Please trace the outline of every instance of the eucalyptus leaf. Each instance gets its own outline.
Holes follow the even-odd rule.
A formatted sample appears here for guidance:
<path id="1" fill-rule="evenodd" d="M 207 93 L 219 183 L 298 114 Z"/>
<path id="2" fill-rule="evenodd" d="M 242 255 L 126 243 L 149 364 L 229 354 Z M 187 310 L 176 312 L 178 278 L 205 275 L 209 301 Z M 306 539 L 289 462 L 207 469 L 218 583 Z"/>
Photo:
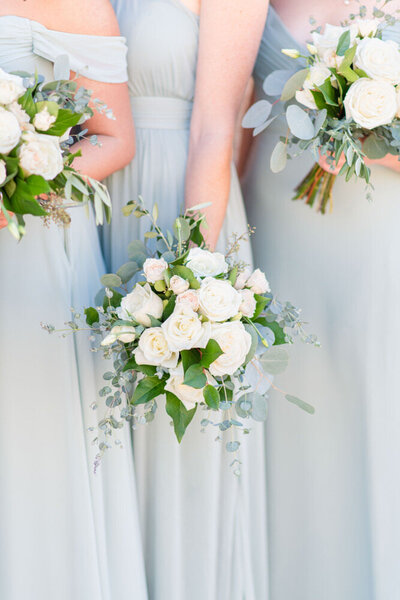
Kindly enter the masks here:
<path id="1" fill-rule="evenodd" d="M 133 261 L 131 261 L 124 264 L 118 269 L 117 274 L 120 278 L 122 282 L 124 284 L 130 281 L 135 274 L 136 274 L 139 269 L 139 267 L 137 263 Z"/>
<path id="2" fill-rule="evenodd" d="M 289 358 L 287 351 L 279 346 L 274 346 L 269 349 L 260 357 L 259 362 L 264 370 L 271 375 L 277 375 L 283 373 L 288 366 Z"/>
<path id="3" fill-rule="evenodd" d="M 255 128 L 253 132 L 253 136 L 255 136 L 262 132 L 263 131 L 268 128 L 271 123 L 276 120 L 279 115 L 275 115 L 275 116 L 269 119 L 264 123 L 258 127 Z"/>
<path id="4" fill-rule="evenodd" d="M 303 410 L 309 413 L 310 414 L 314 414 L 315 412 L 315 408 L 311 405 L 305 402 L 299 398 L 295 396 L 287 394 L 285 397 L 288 401 L 296 405 Z"/>
<path id="5" fill-rule="evenodd" d="M 287 101 L 291 99 L 295 96 L 296 91 L 301 89 L 308 74 L 310 70 L 306 69 L 302 69 L 294 73 L 289 79 L 286 83 L 283 89 L 280 99 L 283 101 Z"/>
<path id="6" fill-rule="evenodd" d="M 350 46 L 351 40 L 350 30 L 347 30 L 343 32 L 343 33 L 340 37 L 337 46 L 336 50 L 336 54 L 339 56 L 344 56 L 346 51 L 348 50 Z"/>
<path id="7" fill-rule="evenodd" d="M 324 124 L 327 117 L 327 110 L 323 109 L 318 112 L 314 122 L 314 135 L 316 136 L 319 132 Z"/>
<path id="8" fill-rule="evenodd" d="M 364 141 L 363 146 L 363 150 L 367 157 L 371 159 L 379 159 L 384 157 L 388 152 L 388 146 L 386 140 L 378 137 L 375 133 L 371 133 Z"/>
<path id="9" fill-rule="evenodd" d="M 226 443 L 226 450 L 229 452 L 235 452 L 239 449 L 240 445 L 240 442 L 238 441 L 231 441 Z"/>
<path id="10" fill-rule="evenodd" d="M 286 84 L 290 78 L 293 74 L 293 70 L 276 70 L 269 74 L 264 81 L 263 85 L 263 89 L 266 95 L 271 96 L 281 96 L 281 95 Z"/>
<path id="11" fill-rule="evenodd" d="M 250 107 L 250 108 L 245 115 L 242 121 L 242 128 L 254 128 L 258 127 L 267 121 L 272 109 L 272 105 L 269 101 L 265 100 L 260 100 Z"/>
<path id="12" fill-rule="evenodd" d="M 108 287 L 112 288 L 115 287 L 119 287 L 122 285 L 122 281 L 120 277 L 116 274 L 106 274 L 101 277 L 101 280 L 100 280 L 104 287 Z"/>
<path id="13" fill-rule="evenodd" d="M 289 128 L 293 135 L 300 139 L 305 140 L 311 140 L 314 136 L 314 126 L 310 117 L 303 109 L 296 105 L 290 105 L 286 111 L 286 117 L 288 124 Z"/>
<path id="14" fill-rule="evenodd" d="M 286 166 L 287 162 L 287 149 L 286 145 L 280 140 L 276 145 L 271 155 L 270 162 L 270 168 L 273 173 L 278 173 L 284 170 Z"/>
<path id="15" fill-rule="evenodd" d="M 190 227 L 186 219 L 180 217 L 176 219 L 176 220 L 173 227 L 173 231 L 176 238 L 178 241 L 179 239 L 183 242 L 187 241 L 190 237 Z"/>
<path id="16" fill-rule="evenodd" d="M 258 393 L 250 394 L 252 404 L 251 415 L 254 420 L 264 422 L 267 418 L 267 410 L 268 406 L 266 397 Z"/>

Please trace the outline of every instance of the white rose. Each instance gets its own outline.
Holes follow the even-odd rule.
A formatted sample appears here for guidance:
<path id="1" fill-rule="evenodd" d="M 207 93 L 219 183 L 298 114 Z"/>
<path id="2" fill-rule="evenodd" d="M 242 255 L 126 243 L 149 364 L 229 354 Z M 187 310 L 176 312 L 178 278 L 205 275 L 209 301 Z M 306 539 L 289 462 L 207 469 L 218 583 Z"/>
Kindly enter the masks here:
<path id="1" fill-rule="evenodd" d="M 361 78 L 352 84 L 345 97 L 344 104 L 347 118 L 351 118 L 362 127 L 366 129 L 372 129 L 379 126 L 391 123 L 395 116 L 398 109 L 396 91 L 392 85 L 383 81 L 377 81 L 367 78 Z"/>
<path id="2" fill-rule="evenodd" d="M 238 276 L 234 285 L 235 289 L 240 290 L 244 288 L 248 279 L 249 278 L 251 274 L 250 269 L 246 268 L 244 271 L 240 272 Z"/>
<path id="3" fill-rule="evenodd" d="M 135 359 L 138 365 L 145 365 L 160 366 L 167 369 L 176 367 L 178 362 L 179 353 L 171 351 L 168 345 L 163 329 L 160 327 L 153 327 L 145 330 L 140 337 L 137 349 L 134 351 Z"/>
<path id="4" fill-rule="evenodd" d="M 21 77 L 7 73 L 2 69 L 0 69 L 0 104 L 6 105 L 11 103 L 15 101 L 24 94 L 26 90 L 23 84 L 23 80 Z"/>
<path id="5" fill-rule="evenodd" d="M 200 319 L 197 313 L 192 310 L 188 304 L 181 304 L 176 306 L 174 311 L 168 319 L 161 325 L 170 350 L 178 352 L 184 350 L 195 348 L 204 348 L 207 344 L 209 340 L 210 323 L 203 323 Z"/>
<path id="6" fill-rule="evenodd" d="M 30 117 L 18 102 L 14 102 L 7 106 L 8 110 L 13 113 L 17 120 L 21 129 L 25 131 L 25 130 L 29 130 L 34 131 L 34 127 L 30 123 Z"/>
<path id="7" fill-rule="evenodd" d="M 175 295 L 177 295 L 181 294 L 185 292 L 189 289 L 189 282 L 179 276 L 175 275 L 171 277 L 170 282 L 170 288 Z"/>
<path id="8" fill-rule="evenodd" d="M 338 56 L 334 50 L 327 50 L 323 53 L 322 58 L 322 60 L 328 67 L 338 69 L 343 61 L 344 60 L 344 56 Z"/>
<path id="9" fill-rule="evenodd" d="M 64 167 L 61 148 L 60 149 L 58 138 L 48 135 L 25 132 L 23 138 L 23 143 L 19 150 L 20 167 L 27 173 L 41 176 L 47 180 L 52 180 L 62 171 Z"/>
<path id="10" fill-rule="evenodd" d="M 149 258 L 145 260 L 143 266 L 143 270 L 147 281 L 151 283 L 155 283 L 155 282 L 163 279 L 164 272 L 168 268 L 168 264 L 163 258 L 159 259 Z"/>
<path id="11" fill-rule="evenodd" d="M 19 125 L 16 117 L 10 112 L 1 107 L 0 108 L 0 153 L 6 154 L 10 152 L 18 143 L 20 139 L 21 135 L 21 129 Z"/>
<path id="12" fill-rule="evenodd" d="M 55 116 L 50 114 L 46 106 L 40 112 L 36 113 L 33 120 L 33 124 L 36 129 L 43 131 L 47 131 L 53 124 L 56 120 Z"/>
<path id="13" fill-rule="evenodd" d="M 219 322 L 228 320 L 239 312 L 239 307 L 242 301 L 240 293 L 226 280 L 222 280 L 214 279 L 210 277 L 203 280 L 202 284 L 199 291 L 199 302 L 200 312 L 210 320 Z"/>
<path id="14" fill-rule="evenodd" d="M 221 348 L 223 354 L 210 365 L 210 373 L 215 376 L 233 375 L 237 369 L 244 364 L 246 357 L 250 350 L 252 339 L 250 334 L 246 330 L 243 324 L 237 320 L 229 323 L 213 324 L 211 330 L 211 339 L 215 340 Z"/>
<path id="15" fill-rule="evenodd" d="M 199 307 L 199 298 L 197 290 L 190 289 L 178 295 L 176 301 L 176 305 L 185 304 L 189 305 L 193 311 L 198 311 Z"/>
<path id="16" fill-rule="evenodd" d="M 2 185 L 5 181 L 7 177 L 6 164 L 4 160 L 0 160 L 0 185 Z"/>
<path id="17" fill-rule="evenodd" d="M 253 316 L 256 309 L 256 301 L 253 292 L 249 289 L 244 289 L 240 292 L 242 300 L 239 310 L 243 315 L 250 318 Z"/>
<path id="18" fill-rule="evenodd" d="M 354 61 L 355 66 L 361 69 L 371 78 L 378 81 L 383 81 L 395 85 L 400 83 L 400 56 L 399 47 L 397 43 L 391 40 L 386 41 L 376 38 L 365 38 L 358 44 Z"/>
<path id="19" fill-rule="evenodd" d="M 143 286 L 137 283 L 132 291 L 121 300 L 121 318 L 126 319 L 133 317 L 137 322 L 145 327 L 151 327 L 151 321 L 148 315 L 150 315 L 157 319 L 161 318 L 163 311 L 163 303 L 160 297 L 155 294 L 148 283 Z"/>
<path id="20" fill-rule="evenodd" d="M 322 58 L 326 51 L 334 51 L 336 54 L 337 45 L 342 34 L 346 31 L 350 29 L 351 41 L 352 46 L 358 33 L 358 26 L 353 24 L 350 28 L 346 27 L 335 26 L 328 24 L 325 27 L 324 33 L 313 32 L 312 35 L 313 44 L 317 51 L 318 55 Z"/>
<path id="21" fill-rule="evenodd" d="M 396 89 L 397 105 L 397 111 L 396 115 L 399 119 L 400 117 L 400 87 L 399 85 Z"/>
<path id="22" fill-rule="evenodd" d="M 361 37 L 365 37 L 376 34 L 380 21 L 379 19 L 360 19 L 355 22 L 358 28 L 358 33 Z"/>
<path id="23" fill-rule="evenodd" d="M 271 291 L 269 283 L 266 278 L 265 274 L 259 269 L 256 269 L 252 274 L 245 285 L 252 290 L 255 294 L 263 294 Z"/>
<path id="24" fill-rule="evenodd" d="M 124 326 L 114 326 L 111 330 L 110 334 L 105 337 L 101 343 L 102 347 L 103 346 L 111 345 L 118 340 L 124 343 L 130 343 L 134 341 L 136 336 L 136 332 L 134 327 L 128 326 L 122 325 Z"/>
<path id="25" fill-rule="evenodd" d="M 324 83 L 326 79 L 331 77 L 331 73 L 327 66 L 326 66 L 321 63 L 317 63 L 310 67 L 309 72 L 304 82 L 302 90 L 298 90 L 295 96 L 297 101 L 302 104 L 311 109 L 316 109 L 317 107 L 313 96 L 311 90 L 316 88 Z"/>
<path id="26" fill-rule="evenodd" d="M 170 392 L 176 396 L 183 404 L 187 410 L 191 410 L 198 404 L 204 401 L 203 393 L 203 389 L 196 389 L 183 383 L 184 379 L 184 372 L 181 363 L 176 369 L 172 370 L 170 376 L 165 385 L 165 390 Z"/>
<path id="27" fill-rule="evenodd" d="M 213 277 L 227 272 L 229 267 L 225 260 L 224 255 L 218 252 L 212 252 L 205 250 L 196 247 L 190 250 L 187 260 L 187 267 L 192 270 L 192 271 L 196 277 L 206 277 L 208 276 Z"/>

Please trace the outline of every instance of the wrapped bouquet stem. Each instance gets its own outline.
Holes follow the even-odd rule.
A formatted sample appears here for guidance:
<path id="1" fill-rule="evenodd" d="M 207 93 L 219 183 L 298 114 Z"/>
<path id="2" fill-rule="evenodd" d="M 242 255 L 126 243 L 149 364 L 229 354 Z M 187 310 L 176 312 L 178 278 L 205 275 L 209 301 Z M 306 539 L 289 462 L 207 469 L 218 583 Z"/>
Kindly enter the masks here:
<path id="1" fill-rule="evenodd" d="M 389 38 L 385 28 L 396 23 L 396 18 L 377 7 L 373 11 L 373 18 L 366 18 L 366 6 L 360 6 L 359 13 L 350 15 L 349 20 L 341 26 L 326 25 L 322 33 L 320 26 L 312 32 L 312 44 L 307 44 L 308 53 L 304 55 L 295 49 L 281 49 L 291 59 L 301 61 L 301 69 L 296 71 L 286 70 L 273 71 L 266 79 L 263 87 L 267 96 L 278 97 L 283 111 L 270 118 L 273 104 L 267 100 L 261 100 L 251 107 L 243 121 L 243 127 L 254 128 L 254 136 L 266 129 L 275 118 L 282 115 L 286 119 L 288 130 L 286 137 L 281 137 L 271 154 L 270 167 L 275 174 L 285 169 L 288 158 L 294 159 L 305 151 L 311 151 L 317 163 L 295 189 L 294 200 L 300 199 L 323 214 L 329 205 L 332 209 L 332 191 L 336 177 L 337 167 L 341 163 L 338 175 L 345 177 L 346 182 L 353 178 L 366 181 L 368 197 L 372 187 L 367 159 L 380 159 L 389 154 L 400 157 L 400 49 L 397 43 Z M 325 159 L 328 167 L 332 166 L 333 173 L 326 170 L 318 163 L 321 157 Z"/>

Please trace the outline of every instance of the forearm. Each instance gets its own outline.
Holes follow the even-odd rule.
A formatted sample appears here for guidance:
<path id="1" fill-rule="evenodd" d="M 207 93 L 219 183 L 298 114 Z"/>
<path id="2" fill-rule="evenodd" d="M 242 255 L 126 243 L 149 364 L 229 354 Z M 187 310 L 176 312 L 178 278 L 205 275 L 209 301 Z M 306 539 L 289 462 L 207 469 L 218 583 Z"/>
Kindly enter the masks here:
<path id="1" fill-rule="evenodd" d="M 375 165 L 380 165 L 390 169 L 400 174 L 400 162 L 397 156 L 388 154 L 386 156 L 380 159 L 376 159 L 374 160 L 370 159 L 366 159 L 367 166 L 372 167 Z"/>
<path id="2" fill-rule="evenodd" d="M 212 202 L 210 206 L 203 210 L 206 217 L 209 228 L 203 231 L 207 243 L 211 248 L 215 248 L 224 219 L 230 192 L 232 155 L 232 147 L 233 141 L 231 136 L 223 136 L 219 138 L 203 136 L 198 141 L 191 141 L 187 166 L 185 204 L 187 208 L 207 202 Z"/>
<path id="3" fill-rule="evenodd" d="M 81 150 L 83 156 L 75 158 L 73 162 L 73 167 L 82 174 L 89 176 L 100 181 L 128 164 L 133 159 L 133 146 L 118 138 L 106 135 L 97 135 L 98 145 L 94 145 L 87 139 L 81 141 L 73 145 L 70 151 L 74 152 Z"/>

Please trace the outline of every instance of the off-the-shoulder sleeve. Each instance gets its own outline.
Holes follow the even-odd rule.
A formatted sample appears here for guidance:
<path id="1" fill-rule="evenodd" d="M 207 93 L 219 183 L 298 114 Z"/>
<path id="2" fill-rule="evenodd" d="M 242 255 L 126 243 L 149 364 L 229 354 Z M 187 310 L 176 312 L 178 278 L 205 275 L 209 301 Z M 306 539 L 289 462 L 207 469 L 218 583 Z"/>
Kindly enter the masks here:
<path id="1" fill-rule="evenodd" d="M 383 30 L 383 39 L 387 40 L 391 40 L 396 41 L 400 46 L 400 23 L 397 23 L 393 26 L 388 27 Z"/>
<path id="2" fill-rule="evenodd" d="M 98 81 L 109 83 L 122 83 L 128 81 L 126 60 L 127 52 L 126 41 L 124 37 L 116 36 L 101 36 L 66 33 L 50 30 L 38 23 L 32 25 L 33 49 L 34 53 L 52 62 L 60 55 L 68 55 L 70 62 L 71 70 L 82 76 Z"/>

